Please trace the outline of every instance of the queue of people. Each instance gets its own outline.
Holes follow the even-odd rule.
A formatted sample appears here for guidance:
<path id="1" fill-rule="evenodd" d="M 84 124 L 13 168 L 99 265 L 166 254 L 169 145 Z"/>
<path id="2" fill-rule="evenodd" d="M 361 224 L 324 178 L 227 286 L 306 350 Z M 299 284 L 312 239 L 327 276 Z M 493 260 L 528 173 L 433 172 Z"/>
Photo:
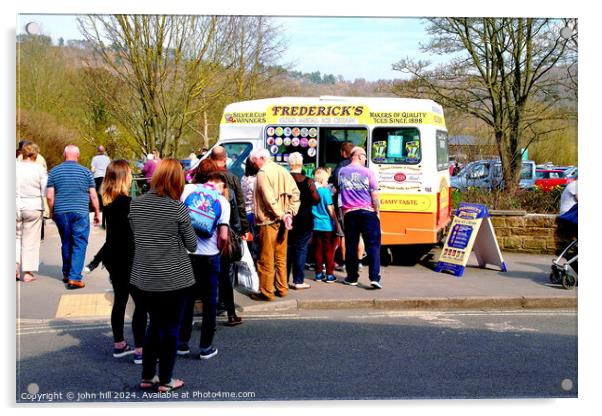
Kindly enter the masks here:
<path id="1" fill-rule="evenodd" d="M 236 270 L 231 248 L 241 240 L 251 242 L 259 278 L 259 293 L 251 296 L 257 300 L 273 300 L 275 296 L 285 297 L 290 289 L 306 289 L 311 287 L 304 279 L 304 267 L 311 239 L 316 261 L 316 281 L 334 282 L 334 249 L 340 222 L 352 217 L 357 223 L 345 230 L 347 253 L 358 241 L 360 233 L 377 248 L 378 211 L 374 196 L 373 178 L 359 166 L 366 154 L 354 147 L 350 153 L 350 165 L 341 170 L 338 193 L 344 218 L 337 218 L 333 201 L 334 188 L 328 184 L 328 171 L 318 168 L 316 182 L 302 173 L 303 159 L 300 153 L 289 155 L 290 172 L 272 160 L 267 149 L 257 149 L 251 153 L 242 182 L 227 169 L 228 156 L 224 147 L 217 146 L 194 167 L 189 184 L 179 160 L 149 155 L 149 191 L 134 199 L 129 195 L 133 173 L 127 161 L 109 159 L 100 145 L 90 170 L 79 164 L 80 152 L 76 146 L 68 145 L 64 151 L 64 161 L 48 173 L 36 160 L 40 151 L 34 143 L 24 143 L 17 164 L 17 279 L 32 282 L 39 263 L 40 219 L 43 215 L 45 196 L 61 237 L 62 275 L 67 289 L 75 290 L 85 287 L 83 276 L 90 226 L 90 207 L 95 225 L 100 225 L 101 206 L 107 229 L 105 242 L 88 266 L 91 271 L 102 262 L 108 272 L 114 295 L 111 319 L 114 358 L 133 356 L 133 363 L 142 364 L 141 388 L 155 388 L 163 392 L 179 388 L 185 383 L 174 376 L 176 357 L 190 354 L 194 306 L 197 299 L 202 299 L 203 311 L 198 358 L 207 360 L 217 355 L 218 349 L 213 344 L 218 310 L 223 309 L 228 313 L 227 326 L 241 325 L 243 321 L 236 313 L 233 292 Z M 130 295 L 134 302 L 132 322 L 133 346 L 124 337 L 124 316 Z M 376 251 L 369 250 L 371 286 L 380 289 Z M 201 230 L 196 215 L 200 210 L 215 223 L 209 231 Z M 357 265 L 348 264 L 346 284 L 357 282 Z M 347 261 L 358 261 L 352 254 Z"/>

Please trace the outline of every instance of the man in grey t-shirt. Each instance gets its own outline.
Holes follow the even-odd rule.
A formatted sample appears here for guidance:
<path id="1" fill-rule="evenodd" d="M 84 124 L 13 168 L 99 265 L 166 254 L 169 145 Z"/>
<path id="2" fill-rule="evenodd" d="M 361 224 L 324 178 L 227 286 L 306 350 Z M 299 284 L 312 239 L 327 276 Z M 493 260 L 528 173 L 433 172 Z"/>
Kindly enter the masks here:
<path id="1" fill-rule="evenodd" d="M 102 200 L 100 189 L 105 176 L 106 170 L 111 161 L 109 157 L 105 154 L 105 150 L 104 146 L 100 145 L 97 148 L 97 154 L 92 158 L 91 165 L 91 171 L 93 174 L 99 201 L 99 205 L 102 213 L 104 208 Z M 105 228 L 105 218 L 103 212 L 102 219 L 102 227 Z"/>

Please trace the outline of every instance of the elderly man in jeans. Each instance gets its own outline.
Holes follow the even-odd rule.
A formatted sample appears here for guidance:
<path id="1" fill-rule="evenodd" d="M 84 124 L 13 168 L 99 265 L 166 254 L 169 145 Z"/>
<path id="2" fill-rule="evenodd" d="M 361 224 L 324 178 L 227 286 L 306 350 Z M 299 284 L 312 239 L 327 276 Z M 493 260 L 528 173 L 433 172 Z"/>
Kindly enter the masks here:
<path id="1" fill-rule="evenodd" d="M 64 151 L 64 157 L 65 161 L 51 170 L 48 177 L 47 196 L 51 217 L 57 226 L 61 240 L 63 282 L 67 284 L 67 289 L 76 289 L 83 288 L 82 275 L 90 230 L 89 203 L 91 203 L 94 211 L 94 224 L 98 225 L 100 221 L 100 212 L 95 182 L 90 171 L 78 163 L 80 155 L 79 148 L 73 145 L 67 145 Z"/>
<path id="2" fill-rule="evenodd" d="M 381 229 L 379 215 L 380 204 L 378 194 L 378 182 L 374 173 L 365 166 L 366 158 L 366 151 L 361 147 L 354 147 L 351 153 L 351 163 L 340 170 L 338 176 L 341 207 L 344 215 L 344 228 L 346 251 L 346 266 L 347 276 L 343 283 L 354 286 L 358 285 L 358 261 L 357 250 L 360 234 L 364 239 L 369 266 L 369 277 L 371 289 L 381 289 L 380 264 Z"/>
<path id="3" fill-rule="evenodd" d="M 257 266 L 260 284 L 260 294 L 251 297 L 257 300 L 273 300 L 276 292 L 282 297 L 288 295 L 287 272 L 287 233 L 292 227 L 293 216 L 297 214 L 300 204 L 300 192 L 291 174 L 281 166 L 274 162 L 266 149 L 257 149 L 251 153 L 250 159 L 259 169 L 255 193 L 255 223 L 258 235 L 259 245 L 259 252 Z"/>

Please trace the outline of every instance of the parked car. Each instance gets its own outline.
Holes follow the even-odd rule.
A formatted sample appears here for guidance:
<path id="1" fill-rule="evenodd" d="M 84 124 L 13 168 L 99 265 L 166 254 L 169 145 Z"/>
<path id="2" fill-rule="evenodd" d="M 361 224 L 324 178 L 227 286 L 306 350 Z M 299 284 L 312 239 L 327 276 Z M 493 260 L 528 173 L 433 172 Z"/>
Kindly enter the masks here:
<path id="1" fill-rule="evenodd" d="M 564 176 L 565 171 L 560 169 L 536 169 L 536 186 L 540 188 L 544 191 L 551 191 L 554 187 L 559 186 L 563 187 L 574 180 L 574 178 L 569 178 Z"/>
<path id="2" fill-rule="evenodd" d="M 504 185 L 501 162 L 494 159 L 492 160 L 481 160 L 469 163 L 457 175 L 450 178 L 451 187 L 460 190 L 464 190 L 470 187 L 473 187 L 486 190 L 490 190 L 498 188 L 503 189 Z M 519 185 L 520 189 L 529 189 L 534 187 L 536 166 L 533 161 L 523 161 L 522 164 Z"/>
<path id="3" fill-rule="evenodd" d="M 568 169 L 563 172 L 563 177 L 566 178 L 578 179 L 578 167 L 569 167 Z"/>
<path id="4" fill-rule="evenodd" d="M 185 159 L 179 159 L 180 163 L 185 171 L 188 171 L 191 167 L 192 162 L 191 161 L 191 160 L 187 158 Z"/>

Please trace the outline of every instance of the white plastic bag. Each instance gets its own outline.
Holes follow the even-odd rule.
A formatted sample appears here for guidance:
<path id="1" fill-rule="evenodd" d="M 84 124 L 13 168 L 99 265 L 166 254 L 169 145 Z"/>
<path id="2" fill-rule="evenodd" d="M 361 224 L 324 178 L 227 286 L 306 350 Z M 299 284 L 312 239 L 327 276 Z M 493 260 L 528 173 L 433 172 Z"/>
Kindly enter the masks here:
<path id="1" fill-rule="evenodd" d="M 237 285 L 252 293 L 259 293 L 259 278 L 249 249 L 246 240 L 241 240 L 242 252 L 242 257 L 240 261 L 236 262 L 237 281 Z"/>

